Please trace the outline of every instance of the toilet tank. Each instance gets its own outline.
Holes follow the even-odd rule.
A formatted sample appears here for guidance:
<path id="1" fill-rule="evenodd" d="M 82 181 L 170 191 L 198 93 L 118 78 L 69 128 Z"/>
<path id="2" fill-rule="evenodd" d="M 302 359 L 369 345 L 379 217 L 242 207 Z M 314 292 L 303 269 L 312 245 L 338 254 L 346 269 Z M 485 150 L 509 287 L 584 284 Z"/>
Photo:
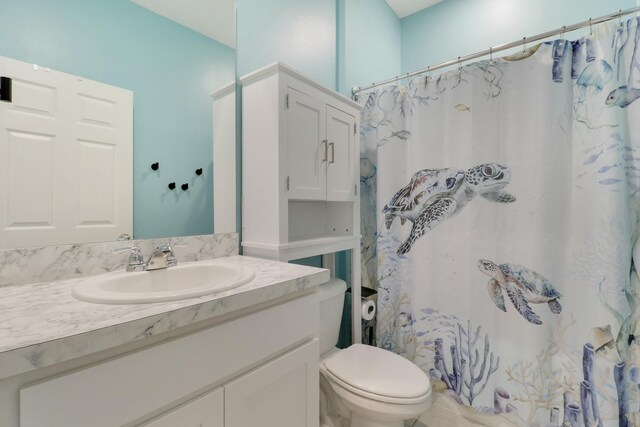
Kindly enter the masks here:
<path id="1" fill-rule="evenodd" d="M 345 281 L 337 278 L 331 278 L 331 280 L 319 286 L 319 312 L 320 316 L 319 327 L 319 343 L 321 355 L 333 349 L 338 341 L 344 301 L 344 296 L 347 286 Z"/>

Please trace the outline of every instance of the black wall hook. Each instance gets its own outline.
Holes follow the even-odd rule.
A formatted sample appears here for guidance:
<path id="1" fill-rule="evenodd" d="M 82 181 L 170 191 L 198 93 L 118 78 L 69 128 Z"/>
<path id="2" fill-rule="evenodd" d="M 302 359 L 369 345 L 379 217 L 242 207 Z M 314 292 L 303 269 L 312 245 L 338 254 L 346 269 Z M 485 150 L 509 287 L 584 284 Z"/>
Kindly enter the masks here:
<path id="1" fill-rule="evenodd" d="M 156 162 L 151 164 L 151 169 L 155 171 L 157 171 L 159 168 L 159 162 Z"/>
<path id="2" fill-rule="evenodd" d="M 170 190 L 174 190 L 176 187 L 176 183 L 174 182 L 172 182 L 168 184 L 168 187 Z"/>
<path id="3" fill-rule="evenodd" d="M 197 168 L 195 172 L 198 176 L 202 175 L 203 171 L 203 169 L 202 168 L 198 168 L 198 170 Z"/>
<path id="4" fill-rule="evenodd" d="M 187 191 L 189 187 L 188 183 L 185 183 L 181 185 L 181 189 L 184 191 Z"/>
<path id="5" fill-rule="evenodd" d="M 3 75 L 0 79 L 0 101 L 8 102 L 12 102 L 12 79 Z"/>

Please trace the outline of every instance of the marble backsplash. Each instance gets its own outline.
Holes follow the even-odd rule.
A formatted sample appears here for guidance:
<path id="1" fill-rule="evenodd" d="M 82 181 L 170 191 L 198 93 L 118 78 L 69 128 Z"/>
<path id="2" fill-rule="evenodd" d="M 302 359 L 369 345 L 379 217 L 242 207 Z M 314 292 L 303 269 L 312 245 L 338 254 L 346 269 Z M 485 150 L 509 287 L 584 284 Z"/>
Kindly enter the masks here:
<path id="1" fill-rule="evenodd" d="M 146 259 L 155 247 L 169 241 L 186 247 L 175 247 L 174 251 L 178 261 L 195 261 L 239 254 L 239 238 L 237 233 L 218 234 L 157 239 L 49 246 L 44 247 L 6 250 L 0 250 L 0 286 L 45 282 L 56 280 L 69 279 L 100 274 L 125 268 L 129 258 L 129 253 L 113 254 L 113 249 L 131 246 L 135 243 L 139 245 Z"/>

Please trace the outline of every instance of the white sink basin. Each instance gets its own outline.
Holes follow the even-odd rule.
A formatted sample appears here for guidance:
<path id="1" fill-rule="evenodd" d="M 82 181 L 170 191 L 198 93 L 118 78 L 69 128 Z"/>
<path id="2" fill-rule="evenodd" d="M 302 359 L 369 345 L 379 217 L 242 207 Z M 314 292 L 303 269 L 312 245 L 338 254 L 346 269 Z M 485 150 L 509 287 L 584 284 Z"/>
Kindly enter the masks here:
<path id="1" fill-rule="evenodd" d="M 119 271 L 86 278 L 76 285 L 73 290 L 73 296 L 77 299 L 89 302 L 111 304 L 150 303 L 172 301 L 202 296 L 220 292 L 240 286 L 254 279 L 254 271 L 229 262 L 219 261 L 203 261 L 187 263 L 181 263 L 174 267 L 159 270 L 134 272 Z"/>

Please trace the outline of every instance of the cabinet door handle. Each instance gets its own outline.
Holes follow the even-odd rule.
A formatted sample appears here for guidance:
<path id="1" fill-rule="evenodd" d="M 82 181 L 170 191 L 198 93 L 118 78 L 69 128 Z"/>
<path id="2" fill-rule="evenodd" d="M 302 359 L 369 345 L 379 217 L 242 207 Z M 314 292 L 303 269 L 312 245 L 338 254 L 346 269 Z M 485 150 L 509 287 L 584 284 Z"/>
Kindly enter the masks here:
<path id="1" fill-rule="evenodd" d="M 328 160 L 328 147 L 327 142 L 329 142 L 325 139 L 326 140 L 322 140 L 322 144 L 324 144 L 324 157 L 322 161 L 325 162 Z"/>
<path id="2" fill-rule="evenodd" d="M 329 162 L 329 164 L 334 163 L 335 159 L 335 147 L 334 142 L 331 142 L 328 144 L 331 148 L 331 159 Z"/>

